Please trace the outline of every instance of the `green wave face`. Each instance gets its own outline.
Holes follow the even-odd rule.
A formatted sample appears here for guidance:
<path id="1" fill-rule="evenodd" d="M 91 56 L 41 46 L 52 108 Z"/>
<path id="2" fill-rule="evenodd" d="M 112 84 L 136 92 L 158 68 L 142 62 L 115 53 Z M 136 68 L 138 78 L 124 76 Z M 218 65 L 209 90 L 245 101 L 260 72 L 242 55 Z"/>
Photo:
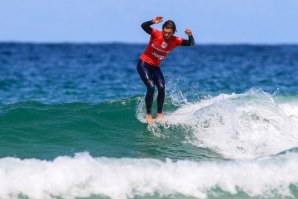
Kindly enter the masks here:
<path id="1" fill-rule="evenodd" d="M 139 121 L 136 116 L 136 111 L 140 98 L 132 98 L 130 99 L 97 104 L 83 103 L 76 103 L 49 105 L 36 102 L 30 102 L 7 105 L 0 109 L 0 124 L 1 128 L 0 153 L 0 157 L 13 156 L 23 158 L 27 158 L 52 159 L 58 156 L 65 155 L 72 155 L 77 152 L 87 151 L 97 157 L 101 156 L 110 157 L 143 157 L 165 159 L 163 158 L 181 159 L 188 158 L 192 159 L 211 158 L 217 155 L 208 149 L 197 150 L 198 148 L 185 142 L 187 135 L 184 128 L 174 127 L 170 129 L 160 129 L 164 132 L 164 136 L 156 136 L 152 131 L 148 125 Z"/>

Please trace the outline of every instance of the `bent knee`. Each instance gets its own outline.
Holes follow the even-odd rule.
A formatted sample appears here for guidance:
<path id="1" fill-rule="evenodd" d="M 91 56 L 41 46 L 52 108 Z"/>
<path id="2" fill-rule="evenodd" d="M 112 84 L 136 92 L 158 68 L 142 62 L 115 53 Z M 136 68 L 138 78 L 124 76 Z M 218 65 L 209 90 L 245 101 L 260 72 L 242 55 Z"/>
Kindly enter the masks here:
<path id="1" fill-rule="evenodd" d="M 161 84 L 162 85 L 158 85 L 157 87 L 159 92 L 165 92 L 165 86 Z"/>
<path id="2" fill-rule="evenodd" d="M 146 86 L 147 86 L 147 90 L 151 92 L 154 92 L 155 86 L 153 81 L 147 81 Z"/>

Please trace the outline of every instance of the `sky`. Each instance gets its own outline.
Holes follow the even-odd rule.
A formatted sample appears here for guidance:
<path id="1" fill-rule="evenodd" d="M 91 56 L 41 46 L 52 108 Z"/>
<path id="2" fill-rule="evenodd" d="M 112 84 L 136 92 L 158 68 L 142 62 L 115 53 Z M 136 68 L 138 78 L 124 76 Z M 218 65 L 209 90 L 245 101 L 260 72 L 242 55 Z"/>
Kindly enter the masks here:
<path id="1" fill-rule="evenodd" d="M 165 20 L 171 19 L 175 21 L 178 31 L 175 36 L 187 38 L 184 32 L 186 26 L 192 30 L 196 43 L 209 44 L 298 44 L 298 0 L 177 0 L 153 0 L 147 1 L 143 0 L 47 0 L 0 0 L 0 42 L 54 42 L 103 43 L 112 42 L 135 43 L 144 43 L 148 42 L 148 36 L 140 27 L 141 23 L 152 19 L 156 16 L 163 16 Z M 161 30 L 161 24 L 157 24 L 152 26 Z"/>

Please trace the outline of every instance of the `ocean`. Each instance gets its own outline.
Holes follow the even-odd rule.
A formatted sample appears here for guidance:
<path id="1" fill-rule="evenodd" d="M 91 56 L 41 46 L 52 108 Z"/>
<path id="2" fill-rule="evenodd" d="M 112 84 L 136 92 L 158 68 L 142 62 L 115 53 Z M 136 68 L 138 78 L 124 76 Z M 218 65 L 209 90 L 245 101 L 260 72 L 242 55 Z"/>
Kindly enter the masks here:
<path id="1" fill-rule="evenodd" d="M 146 89 L 135 68 L 140 55 L 145 50 L 146 44 L 124 44 L 120 43 L 90 44 L 59 43 L 55 44 L 37 43 L 0 43 L 0 198 L 48 199 L 52 198 L 63 199 L 95 199 L 99 198 L 124 199 L 169 199 L 179 199 L 270 198 L 298 198 L 298 45 L 197 45 L 193 47 L 178 47 L 164 61 L 161 66 L 166 82 L 166 99 L 164 107 L 165 119 L 156 121 L 154 125 L 145 124 L 146 116 L 144 98 Z M 156 98 L 152 113 L 156 115 Z"/>

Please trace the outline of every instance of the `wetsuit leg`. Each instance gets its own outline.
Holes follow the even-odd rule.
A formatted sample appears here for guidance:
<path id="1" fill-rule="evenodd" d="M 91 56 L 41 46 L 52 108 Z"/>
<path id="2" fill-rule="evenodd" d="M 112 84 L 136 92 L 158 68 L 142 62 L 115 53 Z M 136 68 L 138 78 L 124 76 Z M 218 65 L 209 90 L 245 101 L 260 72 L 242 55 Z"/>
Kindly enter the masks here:
<path id="1" fill-rule="evenodd" d="M 150 68 L 150 66 L 144 62 L 140 60 L 138 63 L 137 68 L 137 70 L 142 80 L 146 86 L 147 87 L 147 91 L 145 99 L 146 107 L 147 114 L 151 114 L 153 100 L 155 87 L 153 77 L 153 72 Z"/>
<path id="2" fill-rule="evenodd" d="M 165 98 L 165 82 L 164 77 L 159 67 L 154 73 L 153 78 L 154 78 L 154 82 L 156 85 L 158 89 L 157 104 L 157 111 L 158 113 L 162 113 L 163 106 Z"/>

